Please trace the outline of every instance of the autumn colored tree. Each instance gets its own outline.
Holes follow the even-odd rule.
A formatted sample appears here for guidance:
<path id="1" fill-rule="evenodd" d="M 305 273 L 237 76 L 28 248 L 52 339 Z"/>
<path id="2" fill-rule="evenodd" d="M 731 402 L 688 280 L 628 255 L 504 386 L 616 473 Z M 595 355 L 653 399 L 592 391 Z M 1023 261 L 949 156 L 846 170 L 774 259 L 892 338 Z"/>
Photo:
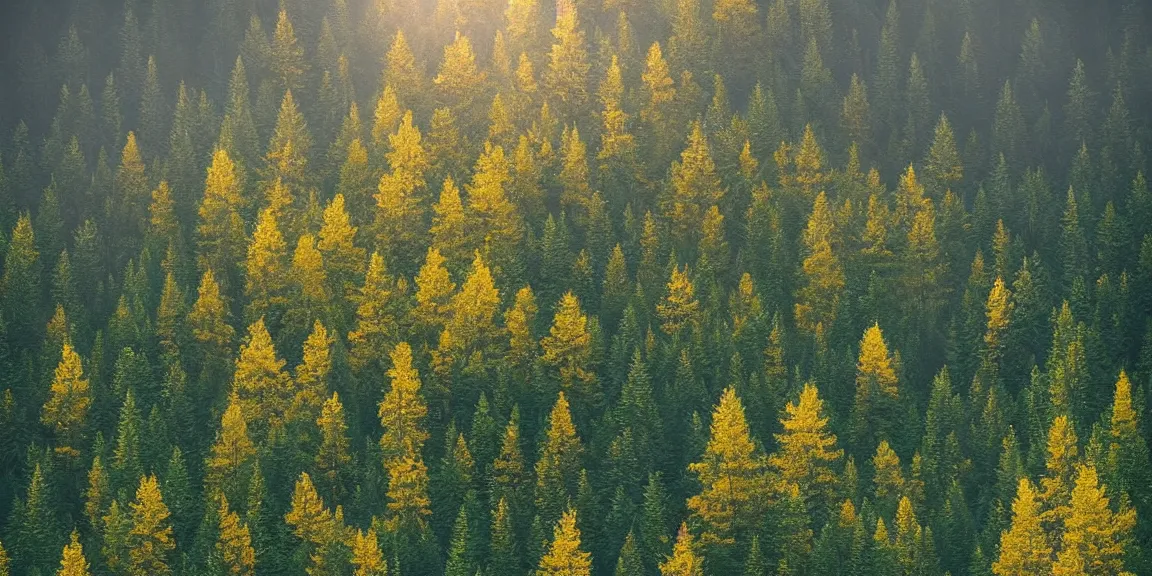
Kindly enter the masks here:
<path id="1" fill-rule="evenodd" d="M 570 508 L 560 518 L 555 526 L 552 539 L 547 553 L 540 559 L 539 565 L 535 572 L 536 576 L 588 576 L 591 572 L 591 556 L 581 548 L 581 533 L 577 526 L 577 519 L 576 512 Z"/>
<path id="2" fill-rule="evenodd" d="M 567 503 L 575 494 L 576 481 L 581 465 L 583 448 L 573 423 L 568 401 L 564 393 L 560 392 L 548 418 L 548 425 L 546 435 L 542 442 L 535 467 L 536 477 L 535 497 L 536 509 L 542 520 L 550 522 L 560 518 Z"/>
<path id="3" fill-rule="evenodd" d="M 389 390 L 379 405 L 379 417 L 384 433 L 380 441 L 381 450 L 387 459 L 403 456 L 408 450 L 418 455 L 429 434 L 423 428 L 422 421 L 428 411 L 420 392 L 421 384 L 419 373 L 413 366 L 412 349 L 407 343 L 401 342 L 395 346 L 390 354 L 392 366 L 388 373 L 391 385 Z"/>
<path id="4" fill-rule="evenodd" d="M 829 504 L 836 482 L 836 472 L 832 467 L 843 455 L 843 451 L 836 448 L 836 436 L 828 430 L 828 418 L 824 413 L 822 400 L 815 385 L 810 382 L 804 385 L 797 402 L 789 402 L 785 409 L 787 415 L 782 419 L 783 433 L 775 435 L 779 449 L 769 457 L 768 464 L 777 471 L 782 482 L 797 485 L 803 497 L 817 503 Z"/>
<path id="5" fill-rule="evenodd" d="M 80 455 L 77 446 L 87 421 L 87 414 L 92 401 L 88 380 L 84 376 L 80 358 L 70 343 L 66 341 L 63 345 L 60 362 L 56 367 L 51 386 L 51 395 L 41 411 L 41 422 L 53 429 L 60 442 L 56 450 L 62 454 L 74 457 Z"/>
<path id="6" fill-rule="evenodd" d="M 728 387 L 713 412 L 710 437 L 702 459 L 689 465 L 689 470 L 696 475 L 702 488 L 700 493 L 689 498 L 687 504 L 694 517 L 704 524 L 701 542 L 708 546 L 730 546 L 747 530 L 751 529 L 762 516 L 763 496 L 769 487 L 767 473 L 768 462 L 750 436 L 742 404 L 734 389 Z"/>

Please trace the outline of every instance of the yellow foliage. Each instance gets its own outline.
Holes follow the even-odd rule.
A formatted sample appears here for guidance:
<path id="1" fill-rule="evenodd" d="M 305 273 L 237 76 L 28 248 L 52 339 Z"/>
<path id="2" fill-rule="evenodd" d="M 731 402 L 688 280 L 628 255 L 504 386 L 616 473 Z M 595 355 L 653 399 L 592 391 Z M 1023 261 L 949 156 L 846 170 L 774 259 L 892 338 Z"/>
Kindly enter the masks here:
<path id="1" fill-rule="evenodd" d="M 866 330 L 861 341 L 858 359 L 856 380 L 857 390 L 857 403 L 868 397 L 875 390 L 888 395 L 894 398 L 898 396 L 897 379 L 889 352 L 878 323 Z"/>
<path id="2" fill-rule="evenodd" d="M 761 517 L 765 496 L 768 489 L 767 461 L 759 452 L 750 435 L 742 405 L 733 388 L 729 387 L 724 392 L 712 416 L 709 441 L 702 459 L 689 465 L 689 470 L 697 476 L 702 487 L 701 492 L 689 498 L 687 504 L 694 517 L 700 520 L 705 527 L 700 539 L 706 544 L 731 544 L 735 535 L 739 530 L 752 527 Z"/>
<path id="3" fill-rule="evenodd" d="M 416 324 L 432 329 L 443 328 L 447 321 L 450 310 L 450 301 L 456 286 L 451 282 L 448 270 L 444 266 L 445 260 L 438 249 L 430 246 L 426 255 L 425 262 L 421 268 L 415 280 L 417 288 L 416 295 L 416 304 L 411 313 Z"/>
<path id="4" fill-rule="evenodd" d="M 172 528 L 169 521 L 170 512 L 163 502 L 156 476 L 141 477 L 135 500 L 131 505 L 132 513 L 132 526 L 130 532 L 130 566 L 129 573 L 133 576 L 153 576 L 171 573 L 165 559 L 167 554 L 175 548 Z"/>
<path id="5" fill-rule="evenodd" d="M 699 303 L 696 299 L 694 286 L 689 276 L 687 266 L 682 268 L 678 267 L 674 268 L 667 285 L 665 298 L 657 306 L 657 313 L 662 321 L 661 327 L 668 335 L 676 335 L 687 325 L 695 322 L 699 311 Z"/>
<path id="6" fill-rule="evenodd" d="M 587 318 L 581 310 L 579 301 L 573 293 L 569 291 L 563 296 L 558 304 L 549 336 L 544 337 L 540 344 L 543 352 L 542 359 L 546 364 L 556 367 L 559 372 L 561 385 L 565 389 L 578 389 L 583 393 L 588 393 L 587 387 L 595 382 L 596 376 L 590 365 L 591 357 L 591 337 L 587 330 Z"/>
<path id="7" fill-rule="evenodd" d="M 246 523 L 241 522 L 237 513 L 229 509 L 229 504 L 224 495 L 219 494 L 220 501 L 218 514 L 220 519 L 218 537 L 215 546 L 228 576 L 253 576 L 255 567 L 255 552 L 252 546 L 250 531 Z"/>
<path id="8" fill-rule="evenodd" d="M 76 446 L 86 422 L 87 413 L 92 401 L 89 389 L 89 382 L 84 376 L 80 357 L 68 341 L 63 343 L 60 361 L 55 369 L 48 401 L 44 404 L 41 414 L 41 422 L 52 428 L 59 440 L 58 452 L 75 456 L 80 455 Z"/>
<path id="9" fill-rule="evenodd" d="M 272 341 L 262 317 L 249 327 L 248 340 L 241 346 L 239 356 L 236 361 L 233 379 L 233 391 L 238 395 L 239 405 L 246 421 L 260 437 L 260 433 L 269 431 L 281 425 L 295 395 L 290 376 L 284 370 L 285 361 L 277 357 Z"/>
<path id="10" fill-rule="evenodd" d="M 240 400 L 234 390 L 229 399 L 229 404 L 222 417 L 220 428 L 206 463 L 208 484 L 218 486 L 225 481 L 235 477 L 243 467 L 255 457 L 256 450 L 248 435 L 247 425 L 240 407 Z"/>
<path id="11" fill-rule="evenodd" d="M 1016 495 L 1012 508 L 1012 521 L 1011 528 L 1002 532 L 1000 538 L 1000 556 L 992 565 L 992 572 L 998 576 L 1036 576 L 1050 573 L 1052 565 L 1051 557 L 1052 551 L 1040 522 L 1040 505 L 1036 497 L 1035 488 L 1027 478 L 1020 478 Z"/>
<path id="12" fill-rule="evenodd" d="M 591 572 L 591 555 L 581 549 L 581 534 L 576 524 L 576 512 L 570 508 L 562 516 L 555 526 L 553 533 L 553 538 L 548 551 L 541 559 L 538 568 L 535 572 L 536 576 L 589 576 Z"/>
<path id="13" fill-rule="evenodd" d="M 682 523 L 678 531 L 672 554 L 666 561 L 660 563 L 659 568 L 661 576 L 704 576 L 703 559 L 695 552 L 693 539 L 686 523 Z"/>
<path id="14" fill-rule="evenodd" d="M 60 568 L 56 571 L 56 576 L 89 576 L 90 565 L 83 553 L 83 548 L 79 540 L 79 533 L 73 529 L 70 539 L 70 543 L 64 546 L 60 563 Z M 0 547 L 0 571 L 7 575 L 7 557 Z"/>
<path id="15" fill-rule="evenodd" d="M 837 477 L 831 465 L 843 456 L 843 450 L 836 449 L 837 437 L 828 430 L 828 419 L 823 410 L 823 400 L 819 398 L 817 386 L 809 381 L 804 386 L 796 403 L 789 402 L 785 409 L 786 415 L 781 421 L 784 432 L 775 436 L 780 448 L 769 458 L 769 464 L 778 472 L 781 484 L 793 484 L 799 486 L 802 495 L 807 498 L 830 495 L 837 481 Z"/>
<path id="16" fill-rule="evenodd" d="M 402 456 L 406 449 L 418 454 L 428 436 L 421 423 L 427 412 L 427 408 L 420 393 L 421 383 L 419 375 L 413 364 L 411 347 L 404 341 L 394 347 L 391 353 L 392 368 L 387 372 L 391 385 L 380 404 L 378 413 L 384 432 L 380 441 L 381 448 L 386 460 Z"/>

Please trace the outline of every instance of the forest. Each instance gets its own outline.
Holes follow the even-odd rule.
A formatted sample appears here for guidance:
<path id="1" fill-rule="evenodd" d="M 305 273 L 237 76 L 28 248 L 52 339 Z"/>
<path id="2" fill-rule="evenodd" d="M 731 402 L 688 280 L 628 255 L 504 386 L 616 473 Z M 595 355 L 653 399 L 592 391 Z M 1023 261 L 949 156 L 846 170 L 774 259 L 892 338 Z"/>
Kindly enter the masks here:
<path id="1" fill-rule="evenodd" d="M 1152 572 L 1152 195 L 1146 180 L 1152 136 L 1152 7 L 1135 0 L 46 0 L 0 4 L 0 576 L 1133 576 Z"/>

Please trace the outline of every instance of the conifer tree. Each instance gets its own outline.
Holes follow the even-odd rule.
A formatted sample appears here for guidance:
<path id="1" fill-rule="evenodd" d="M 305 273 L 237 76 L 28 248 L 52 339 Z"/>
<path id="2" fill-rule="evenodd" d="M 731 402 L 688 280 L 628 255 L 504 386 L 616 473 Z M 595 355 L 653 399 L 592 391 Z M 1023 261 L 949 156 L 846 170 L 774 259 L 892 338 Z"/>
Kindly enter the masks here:
<path id="1" fill-rule="evenodd" d="M 557 369 L 561 388 L 580 397 L 586 401 L 596 402 L 598 396 L 597 379 L 592 364 L 592 342 L 587 327 L 588 320 L 582 310 L 578 299 L 569 291 L 563 296 L 558 304 L 549 335 L 541 339 L 540 346 L 542 352 L 541 361 Z"/>
<path id="2" fill-rule="evenodd" d="M 1040 522 L 1040 507 L 1034 487 L 1028 479 L 1022 478 L 1019 482 L 1015 499 L 1012 506 L 1012 521 L 1011 528 L 1000 535 L 1000 555 L 998 560 L 993 563 L 992 570 L 997 576 L 1018 576 L 1049 573 L 1051 569 L 1051 557 L 1052 550 Z"/>
<path id="3" fill-rule="evenodd" d="M 816 196 L 813 209 L 803 236 L 806 255 L 803 261 L 804 285 L 798 290 L 795 311 L 797 325 L 814 334 L 820 333 L 827 334 L 836 318 L 840 299 L 840 294 L 844 287 L 844 275 L 839 259 L 833 250 L 834 225 L 825 195 L 821 193 Z"/>
<path id="4" fill-rule="evenodd" d="M 256 555 L 252 545 L 251 533 L 248 525 L 241 521 L 238 514 L 230 509 L 227 499 L 221 494 L 219 498 L 219 517 L 218 538 L 215 544 L 215 548 L 226 574 L 230 576 L 253 576 L 256 562 Z"/>
<path id="5" fill-rule="evenodd" d="M 3 317 L 9 336 L 11 345 L 27 349 L 37 344 L 41 326 L 38 316 L 40 301 L 41 264 L 29 213 L 24 213 L 19 218 L 8 239 L 8 245 L 4 261 L 3 273 L 0 277 L 0 291 L 3 295 Z"/>
<path id="6" fill-rule="evenodd" d="M 427 408 L 421 395 L 421 383 L 419 375 L 413 364 L 411 347 L 404 341 L 395 346 L 390 354 L 392 366 L 388 373 L 391 385 L 379 406 L 379 418 L 384 431 L 380 441 L 381 450 L 387 459 L 402 457 L 407 450 L 419 454 L 424 442 L 429 437 L 421 422 L 427 413 Z"/>
<path id="7" fill-rule="evenodd" d="M 782 419 L 783 433 L 775 435 L 779 449 L 769 457 L 768 464 L 777 471 L 783 483 L 798 485 L 802 497 L 827 504 L 837 481 L 836 475 L 831 466 L 842 457 L 843 451 L 836 448 L 836 436 L 827 429 L 829 420 L 823 410 L 823 400 L 819 397 L 817 387 L 810 382 L 805 384 L 796 403 L 789 402 L 785 409 L 787 415 Z"/>
<path id="8" fill-rule="evenodd" d="M 564 393 L 560 392 L 557 400 L 549 415 L 546 436 L 542 440 L 539 456 L 535 466 L 536 477 L 535 498 L 537 511 L 542 521 L 552 522 L 560 518 L 568 500 L 575 496 L 576 479 L 580 470 L 583 448 L 573 423 L 569 405 Z"/>
<path id="9" fill-rule="evenodd" d="M 668 282 L 666 296 L 657 306 L 657 314 L 662 321 L 661 328 L 668 334 L 674 336 L 679 333 L 684 327 L 690 325 L 696 321 L 699 313 L 699 303 L 695 296 L 695 289 L 689 275 L 686 265 L 683 269 L 677 267 L 672 270 L 671 278 Z"/>
<path id="10" fill-rule="evenodd" d="M 421 142 L 422 137 L 418 128 L 413 125 L 412 114 L 408 110 L 394 134 L 388 135 L 389 150 L 385 156 L 392 171 L 380 178 L 376 198 L 376 219 L 375 224 L 378 243 L 403 264 L 414 265 L 416 256 L 408 246 L 414 246 L 423 230 L 425 204 L 423 190 L 425 186 L 424 175 L 429 166 L 427 154 Z"/>
<path id="11" fill-rule="evenodd" d="M 370 528 L 367 533 L 357 530 L 353 537 L 351 548 L 352 555 L 351 562 L 355 569 L 354 576 L 387 576 L 387 564 L 380 549 L 376 532 L 374 528 Z"/>
<path id="12" fill-rule="evenodd" d="M 238 491 L 244 486 L 248 473 L 256 455 L 256 449 L 249 436 L 238 396 L 234 391 L 229 399 L 228 406 L 221 419 L 221 425 L 210 453 L 205 463 L 207 485 L 223 489 L 223 493 L 232 495 L 237 500 L 242 493 Z"/>
<path id="13" fill-rule="evenodd" d="M 411 310 L 416 324 L 429 330 L 442 329 L 447 322 L 450 309 L 450 300 L 457 286 L 450 280 L 449 271 L 444 267 L 445 259 L 437 248 L 429 247 L 424 263 L 415 279 L 416 287 L 416 307 Z"/>
<path id="14" fill-rule="evenodd" d="M 58 576 L 89 576 L 90 572 L 90 564 L 86 559 L 83 552 L 83 548 L 77 531 L 73 530 L 70 543 L 64 546 L 60 563 L 60 567 L 55 574 Z M 4 559 L 2 566 L 0 566 L 0 573 L 6 574 L 8 569 L 6 555 Z"/>
<path id="15" fill-rule="evenodd" d="M 357 227 L 352 225 L 348 208 L 346 208 L 344 195 L 337 193 L 324 210 L 323 223 L 318 234 L 317 246 L 323 258 L 325 273 L 331 295 L 338 300 L 353 295 L 357 281 L 364 270 L 366 255 L 364 249 L 356 244 Z"/>
<path id="16" fill-rule="evenodd" d="M 281 426 L 294 398 L 294 389 L 291 377 L 284 369 L 285 361 L 278 357 L 263 318 L 249 326 L 247 340 L 240 348 L 233 378 L 233 389 L 237 394 L 242 414 L 257 438 L 262 438 L 264 434 Z"/>
<path id="17" fill-rule="evenodd" d="M 395 319 L 391 313 L 390 304 L 393 292 L 393 284 L 386 271 L 384 261 L 379 252 L 373 252 L 369 259 L 363 284 L 356 298 L 355 328 L 349 332 L 347 338 L 350 346 L 349 361 L 353 369 L 359 373 L 377 376 L 384 374 L 381 350 L 386 349 L 395 338 Z"/>
<path id="18" fill-rule="evenodd" d="M 132 526 L 129 533 L 131 565 L 128 572 L 134 576 L 161 575 L 171 573 L 166 557 L 175 547 L 172 530 L 169 520 L 169 510 L 162 500 L 159 486 L 156 475 L 141 477 L 135 500 L 131 503 L 132 515 Z"/>
<path id="19" fill-rule="evenodd" d="M 762 496 L 768 488 L 767 461 L 751 438 L 745 418 L 743 406 L 734 389 L 729 387 L 724 392 L 713 413 L 711 425 L 711 434 L 701 460 L 689 465 L 689 470 L 697 476 L 702 487 L 701 493 L 688 498 L 688 506 L 694 517 L 704 524 L 701 542 L 710 546 L 731 546 L 741 534 L 753 527 L 762 514 Z"/>
<path id="20" fill-rule="evenodd" d="M 860 344 L 860 351 L 857 365 L 856 394 L 852 412 L 852 427 L 855 442 L 859 450 L 866 450 L 879 437 L 892 438 L 898 423 L 898 417 L 895 412 L 900 395 L 897 377 L 888 348 L 878 324 L 874 325 L 866 330 Z"/>
<path id="21" fill-rule="evenodd" d="M 1065 530 L 1061 539 L 1061 548 L 1052 572 L 1059 575 L 1076 573 L 1080 569 L 1085 574 L 1123 574 L 1126 551 L 1136 519 L 1135 511 L 1122 503 L 1118 512 L 1113 510 L 1105 493 L 1106 487 L 1099 484 L 1096 470 L 1093 466 L 1079 465 L 1077 472 L 1077 477 L 1071 496 L 1071 511 L 1065 523 Z"/>
<path id="22" fill-rule="evenodd" d="M 84 377 L 81 360 L 69 341 L 64 341 L 60 363 L 56 366 L 51 386 L 51 395 L 41 411 L 41 422 L 51 427 L 57 436 L 59 444 L 55 450 L 63 455 L 79 456 L 78 444 L 87 421 L 87 414 L 92 402 L 88 379 Z"/>
<path id="23" fill-rule="evenodd" d="M 242 202 L 241 188 L 235 166 L 228 152 L 223 149 L 216 149 L 208 169 L 204 195 L 199 210 L 200 223 L 197 228 L 199 268 L 203 271 L 221 275 L 225 282 L 235 279 L 235 267 L 245 249 L 244 228 L 240 213 Z"/>
<path id="24" fill-rule="evenodd" d="M 577 516 L 575 511 L 569 508 L 559 519 L 555 526 L 552 539 L 548 551 L 540 560 L 538 568 L 535 572 L 536 576 L 588 576 L 591 572 L 591 555 L 583 550 L 581 546 L 581 532 L 577 527 Z"/>
<path id="25" fill-rule="evenodd" d="M 584 33 L 578 18 L 576 3 L 569 0 L 563 0 L 557 4 L 557 14 L 555 26 L 552 30 L 553 42 L 548 58 L 548 64 L 544 76 L 545 85 L 555 100 L 555 106 L 566 123 L 582 118 L 585 107 L 588 102 L 588 76 L 590 68 Z"/>
<path id="26" fill-rule="evenodd" d="M 315 460 L 316 468 L 328 494 L 337 499 L 343 495 L 342 480 L 345 476 L 344 469 L 353 461 L 350 453 L 343 407 L 339 399 L 338 393 L 334 392 L 324 404 L 316 424 L 321 433 L 321 442 Z"/>
<path id="27" fill-rule="evenodd" d="M 682 523 L 678 532 L 671 556 L 659 566 L 661 576 L 702 576 L 704 572 L 703 559 L 699 557 L 694 549 L 694 544 L 692 535 L 688 528 L 686 523 Z"/>

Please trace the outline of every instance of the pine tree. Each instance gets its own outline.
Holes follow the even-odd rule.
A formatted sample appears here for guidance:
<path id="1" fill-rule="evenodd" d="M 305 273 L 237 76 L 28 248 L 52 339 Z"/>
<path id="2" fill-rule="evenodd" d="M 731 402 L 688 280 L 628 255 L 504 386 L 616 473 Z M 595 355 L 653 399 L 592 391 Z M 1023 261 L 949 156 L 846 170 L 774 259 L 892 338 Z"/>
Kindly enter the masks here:
<path id="1" fill-rule="evenodd" d="M 882 437 L 893 438 L 898 424 L 898 416 L 895 412 L 900 395 L 897 377 L 888 348 L 877 323 L 866 330 L 860 344 L 860 351 L 857 365 L 856 394 L 852 412 L 852 427 L 855 443 L 861 453 Z"/>
<path id="2" fill-rule="evenodd" d="M 427 526 L 427 517 L 431 515 L 430 502 L 428 495 L 428 473 L 422 458 L 415 450 L 410 439 L 405 438 L 402 452 L 391 460 L 388 466 L 388 475 L 387 504 L 388 514 L 385 524 L 391 532 L 405 531 L 410 534 L 423 532 Z"/>
<path id="3" fill-rule="evenodd" d="M 402 457 L 407 450 L 419 454 L 424 442 L 429 437 L 421 422 L 427 413 L 427 408 L 421 395 L 421 383 L 419 375 L 413 364 L 411 347 L 403 341 L 394 347 L 390 355 L 393 367 L 387 372 L 391 382 L 390 388 L 379 405 L 379 418 L 384 431 L 380 441 L 381 450 L 387 459 Z"/>
<path id="4" fill-rule="evenodd" d="M 222 493 L 219 497 L 219 516 L 218 537 L 214 546 L 226 574 L 230 576 L 253 576 L 256 562 L 256 555 L 252 545 L 251 532 L 248 525 L 240 520 L 239 515 L 234 511 L 230 510 L 228 500 Z"/>
<path id="5" fill-rule="evenodd" d="M 661 327 L 668 335 L 676 336 L 684 327 L 695 323 L 698 318 L 699 310 L 699 303 L 695 296 L 695 289 L 689 275 L 686 265 L 683 269 L 676 267 L 672 271 L 671 277 L 667 284 L 667 292 L 665 298 L 657 306 L 657 314 L 662 321 Z"/>
<path id="6" fill-rule="evenodd" d="M 455 40 L 444 47 L 443 55 L 437 75 L 433 81 L 440 89 L 444 103 L 458 111 L 465 120 L 469 126 L 473 119 L 475 98 L 487 78 L 487 74 L 477 66 L 476 59 L 471 42 L 467 36 L 457 32 Z"/>
<path id="7" fill-rule="evenodd" d="M 666 561 L 660 563 L 659 567 L 661 576 L 703 576 L 704 572 L 703 559 L 699 557 L 694 549 L 693 535 L 689 531 L 686 523 L 682 523 L 678 532 L 672 554 Z"/>
<path id="8" fill-rule="evenodd" d="M 1123 574 L 1126 552 L 1136 520 L 1136 512 L 1124 504 L 1120 505 L 1120 511 L 1113 511 L 1105 494 L 1106 487 L 1099 484 L 1096 469 L 1091 466 L 1079 465 L 1077 472 L 1077 477 L 1071 496 L 1071 511 L 1065 523 L 1065 530 L 1061 539 L 1061 548 L 1052 572 L 1058 575 L 1079 573 L 1088 574 Z"/>
<path id="9" fill-rule="evenodd" d="M 508 197 L 508 186 L 511 181 L 511 167 L 501 147 L 486 145 L 476 163 L 472 180 L 466 188 L 468 193 L 467 212 L 469 216 L 466 230 L 472 246 L 484 248 L 484 253 L 497 269 L 500 276 L 515 278 L 519 264 L 519 249 L 523 236 L 523 223 L 520 215 Z"/>
<path id="10" fill-rule="evenodd" d="M 535 466 L 536 478 L 535 496 L 536 508 L 542 522 L 554 522 L 560 518 L 568 500 L 575 496 L 575 486 L 577 477 L 580 470 L 583 448 L 574 426 L 568 402 L 563 392 L 560 392 L 557 400 L 549 415 L 546 436 L 542 440 L 538 459 Z"/>
<path id="11" fill-rule="evenodd" d="M 581 308 L 579 301 L 570 290 L 560 300 L 556 307 L 556 311 L 549 334 L 540 340 L 541 359 L 544 363 L 557 369 L 561 388 L 588 402 L 597 402 L 599 394 L 596 375 L 592 363 L 592 342 L 587 326 L 588 320 Z"/>
<path id="12" fill-rule="evenodd" d="M 278 179 L 288 189 L 290 197 L 299 198 L 310 181 L 308 166 L 308 159 L 312 145 L 312 137 L 290 89 L 284 93 L 264 158 L 264 182 L 266 187 L 274 185 Z"/>
<path id="13" fill-rule="evenodd" d="M 233 379 L 233 389 L 237 395 L 240 407 L 245 420 L 257 438 L 263 438 L 266 433 L 282 426 L 295 394 L 290 375 L 284 369 L 285 360 L 278 358 L 270 336 L 262 317 L 249 326 L 247 341 L 241 345 L 239 355 L 236 361 Z"/>
<path id="14" fill-rule="evenodd" d="M 588 101 L 588 76 L 590 68 L 584 33 L 577 16 L 577 4 L 569 0 L 562 0 L 557 6 L 557 14 L 555 26 L 552 30 L 554 41 L 548 56 L 548 65 L 544 75 L 544 82 L 555 101 L 555 106 L 565 123 L 573 122 L 582 117 Z"/>
<path id="15" fill-rule="evenodd" d="M 575 511 L 569 508 L 559 519 L 555 526 L 552 540 L 547 553 L 541 558 L 535 576 L 588 576 L 591 572 L 591 556 L 581 548 L 581 532 L 577 527 L 577 516 Z"/>
<path id="16" fill-rule="evenodd" d="M 290 508 L 284 517 L 285 522 L 291 527 L 294 535 L 301 540 L 306 550 L 313 551 L 318 550 L 335 537 L 337 528 L 336 519 L 317 493 L 309 475 L 302 472 L 296 482 L 293 491 Z M 312 555 L 313 563 L 318 556 Z"/>
<path id="17" fill-rule="evenodd" d="M 357 529 L 350 546 L 352 553 L 351 563 L 355 567 L 354 576 L 387 576 L 387 564 L 380 549 L 376 532 L 374 528 L 370 528 L 367 533 Z"/>
<path id="18" fill-rule="evenodd" d="M 176 547 L 169 519 L 169 510 L 162 500 L 159 486 L 156 475 L 146 477 L 141 477 L 135 500 L 131 503 L 132 515 L 132 526 L 129 534 L 131 564 L 128 573 L 135 576 L 163 575 L 171 573 L 166 557 Z"/>
<path id="19" fill-rule="evenodd" d="M 220 275 L 229 288 L 229 280 L 236 279 L 235 268 L 245 250 L 244 226 L 240 214 L 242 198 L 241 188 L 235 166 L 227 151 L 218 148 L 214 153 L 208 170 L 203 199 L 199 209 L 200 222 L 197 228 L 198 244 L 198 262 L 202 271 Z"/>
<path id="20" fill-rule="evenodd" d="M 729 387 L 724 392 L 713 413 L 710 438 L 701 460 L 689 465 L 689 470 L 697 476 L 702 487 L 701 493 L 688 498 L 688 506 L 694 517 L 704 524 L 701 542 L 710 546 L 731 546 L 739 536 L 753 527 L 762 512 L 762 496 L 767 489 L 767 461 L 751 438 L 745 418 L 743 406 L 734 389 Z"/>
<path id="21" fill-rule="evenodd" d="M 78 532 L 73 530 L 70 543 L 64 546 L 60 563 L 60 567 L 55 574 L 58 576 L 89 576 L 90 572 L 90 564 L 86 559 L 84 555 Z M 7 574 L 7 557 L 4 555 L 4 560 L 0 569 L 0 573 Z"/>
<path id="22" fill-rule="evenodd" d="M 802 497 L 826 504 L 831 504 L 831 497 L 837 481 L 837 476 L 831 466 L 843 456 L 843 451 L 836 448 L 836 436 L 828 430 L 828 419 L 823 410 L 823 400 L 819 398 L 816 386 L 810 382 L 805 384 L 796 403 L 789 402 L 785 409 L 787 415 L 781 421 L 784 432 L 775 436 L 779 449 L 769 457 L 768 464 L 779 473 L 780 479 L 784 484 L 794 484 L 798 486 Z"/>
<path id="23" fill-rule="evenodd" d="M 228 406 L 221 419 L 221 425 L 206 463 L 206 485 L 222 489 L 224 494 L 231 494 L 235 500 L 240 498 L 242 488 L 246 483 L 247 476 L 256 456 L 256 449 L 249 436 L 247 426 L 237 394 L 233 392 L 229 399 Z"/>
<path id="24" fill-rule="evenodd" d="M 707 140 L 700 122 L 694 121 L 688 138 L 688 142 L 679 162 L 674 163 L 671 169 L 671 195 L 663 204 L 663 211 L 671 222 L 674 237 L 681 248 L 690 247 L 699 239 L 696 233 L 699 223 L 711 205 L 720 202 L 725 193 L 718 175 Z"/>
<path id="25" fill-rule="evenodd" d="M 9 237 L 4 262 L 3 273 L 0 277 L 0 291 L 3 295 L 3 319 L 6 326 L 10 345 L 19 348 L 29 349 L 38 343 L 41 326 L 39 318 L 41 265 L 29 213 L 24 213 L 19 218 Z"/>
<path id="26" fill-rule="evenodd" d="M 825 195 L 821 193 L 816 196 L 813 209 L 803 236 L 806 255 L 802 267 L 805 283 L 798 291 L 795 313 L 798 326 L 812 333 L 828 333 L 837 315 L 841 293 L 844 288 L 844 275 L 839 259 L 833 250 L 834 225 Z"/>
<path id="27" fill-rule="evenodd" d="M 317 246 L 322 255 L 330 292 L 337 300 L 353 295 L 359 278 L 364 272 L 366 256 L 364 249 L 356 245 L 357 227 L 352 225 L 349 212 L 345 205 L 345 196 L 338 192 L 324 210 L 323 223 L 318 234 L 319 240 Z"/>
<path id="28" fill-rule="evenodd" d="M 349 362 L 354 371 L 363 374 L 382 375 L 384 371 L 380 351 L 389 348 L 395 337 L 395 319 L 392 315 L 390 307 L 393 291 L 393 283 L 387 274 L 383 259 L 379 252 L 373 252 L 369 259 L 363 285 L 356 296 L 355 327 L 347 336 L 350 348 L 349 355 Z"/>
<path id="29" fill-rule="evenodd" d="M 375 230 L 378 242 L 403 265 L 414 266 L 417 256 L 408 246 L 414 246 L 424 229 L 425 200 L 424 195 L 425 182 L 424 175 L 429 167 L 428 157 L 424 147 L 419 129 L 413 125 L 412 114 L 408 110 L 394 134 L 388 135 L 389 150 L 385 156 L 392 171 L 381 177 L 376 194 L 376 211 Z"/>
<path id="30" fill-rule="evenodd" d="M 466 259 L 468 242 L 467 235 L 467 219 L 458 188 L 450 177 L 445 179 L 440 193 L 439 200 L 433 207 L 432 226 L 430 230 L 432 237 L 432 246 L 451 263 L 453 269 L 458 271 Z"/>
<path id="31" fill-rule="evenodd" d="M 88 380 L 84 376 L 80 357 L 75 351 L 70 342 L 64 341 L 60 362 L 55 369 L 51 387 L 51 395 L 41 411 L 41 422 L 51 427 L 57 436 L 59 444 L 56 449 L 59 453 L 75 457 L 79 455 L 78 445 L 87 420 L 87 414 L 92 402 Z"/>
<path id="32" fill-rule="evenodd" d="M 1146 442 L 1139 432 L 1140 428 L 1139 414 L 1133 407 L 1133 395 L 1131 382 L 1125 372 L 1121 370 L 1116 385 L 1109 426 L 1110 439 L 1107 456 L 1107 467 L 1113 471 L 1112 485 L 1129 496 L 1138 513 L 1148 509 L 1150 495 L 1148 489 L 1150 485 L 1147 475 L 1149 470 L 1149 450 Z"/>
<path id="33" fill-rule="evenodd" d="M 298 91 L 301 86 L 302 77 L 307 73 L 308 66 L 305 60 L 303 47 L 298 45 L 293 25 L 285 9 L 280 9 L 271 45 L 270 60 L 271 71 L 279 81 L 279 89 L 287 91 Z"/>

